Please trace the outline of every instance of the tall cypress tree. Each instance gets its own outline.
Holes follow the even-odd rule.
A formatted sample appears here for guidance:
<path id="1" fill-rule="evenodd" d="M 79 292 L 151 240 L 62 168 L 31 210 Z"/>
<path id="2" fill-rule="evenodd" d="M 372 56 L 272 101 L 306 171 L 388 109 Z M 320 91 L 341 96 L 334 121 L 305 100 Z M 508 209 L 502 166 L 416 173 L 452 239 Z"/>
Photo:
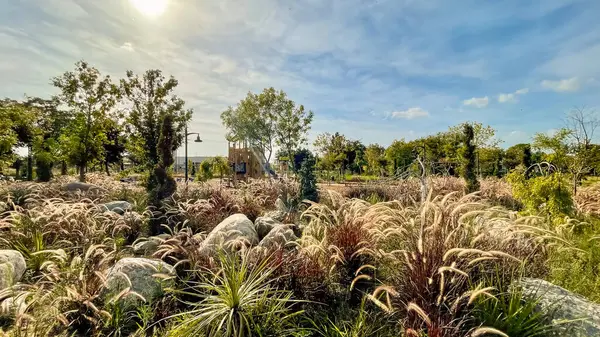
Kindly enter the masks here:
<path id="1" fill-rule="evenodd" d="M 472 125 L 465 123 L 463 127 L 463 138 L 462 161 L 462 175 L 465 180 L 466 184 L 466 189 L 467 193 L 471 193 L 479 190 L 480 185 L 475 172 L 476 162 L 476 147 L 474 143 L 474 131 Z"/>

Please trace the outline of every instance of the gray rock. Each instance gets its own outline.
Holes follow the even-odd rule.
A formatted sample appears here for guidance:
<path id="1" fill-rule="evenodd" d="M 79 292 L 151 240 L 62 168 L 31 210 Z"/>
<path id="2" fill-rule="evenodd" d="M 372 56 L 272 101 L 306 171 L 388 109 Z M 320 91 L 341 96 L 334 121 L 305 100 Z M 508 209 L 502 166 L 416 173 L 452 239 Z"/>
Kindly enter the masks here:
<path id="1" fill-rule="evenodd" d="M 259 241 L 254 225 L 244 214 L 234 214 L 225 219 L 210 232 L 200 245 L 200 251 L 203 253 L 209 254 L 215 251 L 218 247 L 231 248 L 237 247 L 240 245 L 256 245 Z"/>
<path id="2" fill-rule="evenodd" d="M 126 211 L 130 211 L 132 209 L 132 205 L 129 202 L 125 201 L 114 201 L 103 204 L 99 206 L 102 211 L 111 211 L 121 215 L 125 214 Z"/>
<path id="3" fill-rule="evenodd" d="M 116 263 L 108 272 L 107 277 L 106 288 L 104 292 L 105 299 L 109 300 L 128 287 L 134 292 L 140 295 L 149 303 L 153 302 L 164 294 L 164 289 L 173 285 L 173 279 L 165 278 L 167 276 L 171 277 L 175 275 L 174 267 L 162 261 L 158 260 L 142 258 L 123 258 Z M 140 303 L 141 299 L 133 294 L 129 294 L 122 298 L 126 307 L 134 306 Z"/>
<path id="4" fill-rule="evenodd" d="M 592 302 L 563 288 L 543 280 L 528 278 L 523 278 L 515 284 L 522 289 L 524 296 L 529 297 L 538 301 L 537 305 L 540 311 L 551 317 L 554 323 L 569 321 L 567 324 L 557 324 L 559 336 L 571 336 L 575 337 L 594 336 L 600 336 L 600 305 Z"/>
<path id="5" fill-rule="evenodd" d="M 99 190 L 102 189 L 98 186 L 91 184 L 75 181 L 77 182 L 71 182 L 65 185 L 65 190 L 70 192 L 83 191 Z"/>
<path id="6" fill-rule="evenodd" d="M 20 252 L 13 250 L 0 250 L 0 290 L 6 289 L 11 286 L 20 281 L 26 269 L 26 262 L 23 256 Z"/>
<path id="7" fill-rule="evenodd" d="M 281 222 L 269 217 L 258 217 L 255 221 L 255 228 L 259 238 L 261 240 L 276 226 L 281 224 Z"/>
<path id="8" fill-rule="evenodd" d="M 135 254 L 151 255 L 158 250 L 158 248 L 163 241 L 171 237 L 169 234 L 161 234 L 157 236 L 153 236 L 139 241 L 133 245 L 133 250 Z"/>
<path id="9" fill-rule="evenodd" d="M 289 224 L 279 224 L 274 227 L 260 242 L 258 246 L 263 247 L 267 249 L 273 249 L 279 247 L 288 247 L 292 246 L 291 242 L 294 242 L 298 239 L 294 233 L 293 229 L 295 225 Z"/>

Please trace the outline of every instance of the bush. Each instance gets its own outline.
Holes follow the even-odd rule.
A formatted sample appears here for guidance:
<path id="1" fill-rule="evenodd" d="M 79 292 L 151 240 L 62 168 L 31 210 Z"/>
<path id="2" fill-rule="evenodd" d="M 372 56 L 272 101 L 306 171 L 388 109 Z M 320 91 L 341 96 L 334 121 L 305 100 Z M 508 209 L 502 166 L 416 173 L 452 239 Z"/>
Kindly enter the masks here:
<path id="1" fill-rule="evenodd" d="M 318 195 L 317 182 L 315 174 L 315 164 L 316 164 L 314 156 L 310 155 L 304 159 L 301 165 L 299 172 L 300 182 L 300 194 L 302 200 L 309 200 L 314 202 L 318 202 Z"/>
<path id="2" fill-rule="evenodd" d="M 522 171 L 515 170 L 507 175 L 507 180 L 511 184 L 514 197 L 524 205 L 526 211 L 532 214 L 540 214 L 548 216 L 552 219 L 559 219 L 563 218 L 567 215 L 572 215 L 574 210 L 574 205 L 570 187 L 563 174 L 557 172 L 548 175 L 535 177 L 527 179 Z"/>

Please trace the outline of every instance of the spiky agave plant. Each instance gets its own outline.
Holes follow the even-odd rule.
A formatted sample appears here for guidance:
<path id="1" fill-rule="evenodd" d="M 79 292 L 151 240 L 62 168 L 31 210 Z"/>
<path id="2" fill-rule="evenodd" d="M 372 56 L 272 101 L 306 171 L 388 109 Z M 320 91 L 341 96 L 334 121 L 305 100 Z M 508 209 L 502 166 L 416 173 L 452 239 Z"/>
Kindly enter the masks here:
<path id="1" fill-rule="evenodd" d="M 234 337 L 267 336 L 288 336 L 297 331 L 291 325 L 292 319 L 301 312 L 292 310 L 291 292 L 276 289 L 272 277 L 272 269 L 267 268 L 267 259 L 252 268 L 249 263 L 248 252 L 241 255 L 220 253 L 218 262 L 220 268 L 216 271 L 207 269 L 204 281 L 192 284 L 188 292 L 197 296 L 201 301 L 187 304 L 193 307 L 190 311 L 173 316 L 172 319 L 183 319 L 168 332 L 168 336 L 229 336 Z"/>

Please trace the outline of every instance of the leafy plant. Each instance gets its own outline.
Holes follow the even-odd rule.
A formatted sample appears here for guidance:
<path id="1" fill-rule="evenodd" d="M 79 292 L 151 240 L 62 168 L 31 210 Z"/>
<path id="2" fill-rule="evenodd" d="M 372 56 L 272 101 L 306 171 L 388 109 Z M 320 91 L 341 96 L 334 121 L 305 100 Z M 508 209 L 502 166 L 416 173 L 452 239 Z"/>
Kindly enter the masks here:
<path id="1" fill-rule="evenodd" d="M 250 266 L 247 253 L 241 256 L 222 253 L 219 257 L 219 270 L 205 270 L 206 274 L 203 281 L 192 285 L 188 293 L 196 295 L 200 301 L 188 304 L 193 309 L 172 317 L 184 319 L 168 332 L 168 336 L 188 336 L 192 335 L 248 337 L 257 335 L 266 336 L 284 336 L 293 331 L 292 319 L 301 312 L 292 311 L 291 292 L 279 290 L 273 285 L 274 280 L 269 278 L 274 270 L 267 268 L 267 259 L 255 266 Z"/>

